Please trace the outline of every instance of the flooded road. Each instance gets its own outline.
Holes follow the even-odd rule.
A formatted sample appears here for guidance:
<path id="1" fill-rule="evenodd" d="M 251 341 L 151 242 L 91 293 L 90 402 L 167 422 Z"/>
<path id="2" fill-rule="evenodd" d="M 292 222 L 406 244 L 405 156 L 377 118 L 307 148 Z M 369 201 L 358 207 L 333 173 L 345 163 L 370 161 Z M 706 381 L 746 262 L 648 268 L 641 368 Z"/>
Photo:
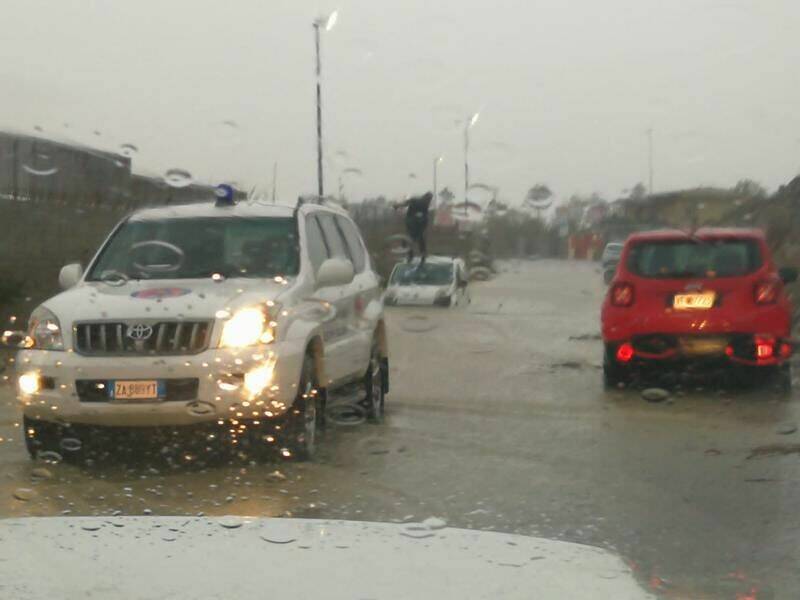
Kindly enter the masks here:
<path id="1" fill-rule="evenodd" d="M 651 404 L 633 390 L 602 390 L 599 307 L 605 287 L 596 264 L 556 261 L 508 262 L 495 280 L 471 285 L 472 304 L 457 309 L 387 308 L 392 380 L 385 424 L 329 425 L 315 463 L 270 462 L 258 464 L 234 456 L 203 467 L 190 452 L 177 459 L 130 460 L 129 456 L 88 466 L 32 463 L 25 453 L 11 387 L 0 388 L 0 516 L 129 514 L 295 516 L 380 521 L 422 520 L 434 516 L 453 526 L 534 535 L 600 546 L 622 554 L 649 588 L 671 597 L 792 598 L 799 588 L 800 530 L 800 433 L 790 431 L 800 417 L 797 398 L 783 398 L 767 390 L 694 390 Z"/>

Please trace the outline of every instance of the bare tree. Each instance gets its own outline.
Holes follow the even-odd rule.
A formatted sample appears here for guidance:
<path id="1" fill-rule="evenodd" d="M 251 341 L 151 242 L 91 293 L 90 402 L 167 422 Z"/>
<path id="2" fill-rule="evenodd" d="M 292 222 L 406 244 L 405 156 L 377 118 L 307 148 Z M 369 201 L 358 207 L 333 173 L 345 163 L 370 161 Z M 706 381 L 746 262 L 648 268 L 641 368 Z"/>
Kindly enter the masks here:
<path id="1" fill-rule="evenodd" d="M 641 200 L 647 196 L 647 188 L 642 182 L 638 182 L 630 191 L 630 199 L 637 200 Z"/>
<path id="2" fill-rule="evenodd" d="M 767 190 L 757 182 L 750 179 L 741 179 L 733 188 L 733 192 L 736 194 L 744 197 L 762 199 L 767 197 Z"/>

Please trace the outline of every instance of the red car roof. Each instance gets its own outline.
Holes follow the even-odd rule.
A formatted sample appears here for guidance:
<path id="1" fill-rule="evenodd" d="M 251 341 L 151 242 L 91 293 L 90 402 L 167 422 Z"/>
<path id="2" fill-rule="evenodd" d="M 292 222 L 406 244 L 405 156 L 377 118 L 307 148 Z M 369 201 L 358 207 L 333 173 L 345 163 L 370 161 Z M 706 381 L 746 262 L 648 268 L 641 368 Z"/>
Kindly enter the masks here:
<path id="1" fill-rule="evenodd" d="M 763 231 L 755 228 L 725 228 L 703 227 L 694 231 L 692 235 L 697 238 L 704 239 L 727 238 L 752 239 L 764 240 L 765 238 Z M 627 241 L 632 242 L 667 240 L 677 240 L 689 238 L 690 233 L 686 231 L 675 229 L 668 230 L 659 230 L 639 232 L 630 235 Z"/>

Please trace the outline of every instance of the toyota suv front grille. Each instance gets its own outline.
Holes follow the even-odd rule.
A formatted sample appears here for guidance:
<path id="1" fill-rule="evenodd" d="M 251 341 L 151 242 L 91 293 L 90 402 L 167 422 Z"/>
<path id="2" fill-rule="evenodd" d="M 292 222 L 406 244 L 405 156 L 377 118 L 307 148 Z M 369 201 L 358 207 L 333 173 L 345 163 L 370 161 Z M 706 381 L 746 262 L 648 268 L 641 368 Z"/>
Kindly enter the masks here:
<path id="1" fill-rule="evenodd" d="M 73 331 L 75 351 L 80 354 L 94 356 L 125 355 L 173 355 L 196 354 L 207 349 L 213 321 L 204 320 L 157 321 L 144 321 L 90 322 L 80 322 L 75 325 Z"/>

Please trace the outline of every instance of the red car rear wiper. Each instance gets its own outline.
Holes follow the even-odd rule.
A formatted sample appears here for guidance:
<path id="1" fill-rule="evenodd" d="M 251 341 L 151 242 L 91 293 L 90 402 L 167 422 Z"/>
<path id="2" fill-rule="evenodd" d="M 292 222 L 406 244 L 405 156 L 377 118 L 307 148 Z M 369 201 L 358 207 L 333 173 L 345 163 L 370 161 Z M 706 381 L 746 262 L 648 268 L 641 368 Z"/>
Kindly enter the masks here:
<path id="1" fill-rule="evenodd" d="M 690 240 L 696 243 L 703 244 L 709 244 L 711 240 L 705 240 L 696 236 L 695 231 L 697 230 L 693 229 L 686 231 L 681 229 L 680 231 L 686 235 Z"/>
<path id="2" fill-rule="evenodd" d="M 699 274 L 695 272 L 685 271 L 675 272 L 660 273 L 656 274 L 656 278 L 691 278 L 706 277 L 706 274 Z"/>

